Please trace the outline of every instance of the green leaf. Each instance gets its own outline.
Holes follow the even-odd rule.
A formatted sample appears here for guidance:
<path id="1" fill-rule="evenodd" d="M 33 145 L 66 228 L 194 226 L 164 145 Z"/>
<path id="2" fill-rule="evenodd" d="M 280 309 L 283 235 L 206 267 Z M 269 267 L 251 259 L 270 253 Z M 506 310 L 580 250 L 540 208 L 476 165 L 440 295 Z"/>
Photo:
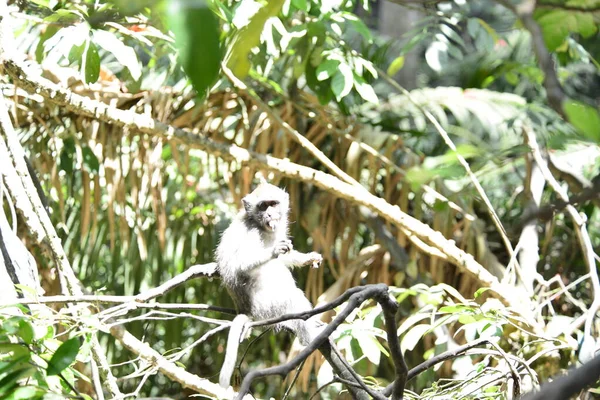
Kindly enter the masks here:
<path id="1" fill-rule="evenodd" d="M 584 12 L 577 12 L 557 9 L 546 12 L 542 12 L 536 13 L 536 19 L 542 30 L 545 42 L 549 51 L 555 51 L 565 40 L 569 34 L 574 33 L 580 34 L 584 37 L 589 37 L 597 32 L 597 28 L 595 23 L 593 14 Z"/>
<path id="2" fill-rule="evenodd" d="M 491 289 L 489 288 L 485 288 L 485 287 L 477 290 L 474 294 L 474 298 L 477 298 L 487 291 Z"/>
<path id="3" fill-rule="evenodd" d="M 57 349 L 48 363 L 47 372 L 48 375 L 59 375 L 62 371 L 68 367 L 74 362 L 79 350 L 80 346 L 80 340 L 77 336 L 73 338 L 69 339 L 60 345 L 61 346 Z"/>
<path id="4" fill-rule="evenodd" d="M 352 26 L 363 38 L 369 42 L 373 41 L 372 40 L 372 36 L 371 32 L 365 23 L 361 19 L 354 15 L 349 13 L 344 12 L 344 17 L 349 21 Z"/>
<path id="5" fill-rule="evenodd" d="M 316 70 L 316 77 L 318 81 L 323 81 L 329 79 L 337 70 L 340 63 L 338 60 L 329 59 L 319 64 Z"/>
<path id="6" fill-rule="evenodd" d="M 19 322 L 19 327 L 18 334 L 21 339 L 27 344 L 31 344 L 32 343 L 35 336 L 34 330 L 31 324 L 27 321 L 23 319 L 22 318 Z"/>
<path id="7" fill-rule="evenodd" d="M 563 107 L 568 120 L 582 135 L 597 142 L 600 142 L 600 116 L 597 109 L 583 103 L 573 100 L 569 100 L 565 102 Z"/>
<path id="8" fill-rule="evenodd" d="M 387 75 L 392 76 L 394 76 L 398 71 L 402 69 L 404 65 L 405 59 L 403 55 L 401 55 L 392 61 L 387 70 Z"/>
<path id="9" fill-rule="evenodd" d="M 79 45 L 75 44 L 72 46 L 67 58 L 71 64 L 77 63 L 78 65 L 82 65 L 83 61 L 83 55 L 86 48 L 86 42 L 83 42 Z"/>
<path id="10" fill-rule="evenodd" d="M 13 343 L 0 343 L 0 354 L 8 355 L 1 358 L 4 360 L 9 360 L 17 362 L 24 360 L 28 360 L 31 355 L 29 348 L 21 344 Z"/>
<path id="11" fill-rule="evenodd" d="M 230 56 L 227 61 L 227 65 L 237 77 L 241 79 L 246 77 L 251 66 L 248 58 L 252 49 L 260 44 L 260 37 L 267 19 L 276 16 L 279 12 L 284 4 L 284 0 L 272 0 L 264 2 L 262 7 L 250 18 L 249 23 L 241 28 L 235 36 L 230 52 Z"/>
<path id="12" fill-rule="evenodd" d="M 364 81 L 361 77 L 355 77 L 355 81 L 354 86 L 357 91 L 362 98 L 367 101 L 378 105 L 378 98 L 372 86 Z"/>
<path id="13" fill-rule="evenodd" d="M 179 60 L 184 70 L 191 80 L 193 86 L 200 96 L 204 98 L 218 77 L 222 55 L 222 51 L 220 43 L 220 30 L 218 21 L 216 16 L 210 8 L 206 0 L 174 0 L 169 2 L 168 13 L 169 27 L 174 32 L 176 46 L 179 51 Z"/>
<path id="14" fill-rule="evenodd" d="M 82 151 L 83 161 L 84 167 L 88 172 L 96 174 L 99 172 L 99 160 L 89 146 L 82 146 Z"/>
<path id="15" fill-rule="evenodd" d="M 59 9 L 51 15 L 44 18 L 44 22 L 51 24 L 54 24 L 58 26 L 64 26 L 74 24 L 83 21 L 84 17 L 78 11 L 72 10 L 63 9 Z"/>
<path id="16" fill-rule="evenodd" d="M 309 2 L 308 4 L 307 0 L 291 0 L 291 4 L 296 8 L 299 10 L 307 12 L 308 10 L 309 12 L 308 6 Z"/>
<path id="17" fill-rule="evenodd" d="M 86 49 L 84 57 L 84 62 L 81 66 L 82 71 L 84 76 L 84 81 L 87 83 L 93 83 L 97 81 L 99 76 L 100 70 L 100 58 L 96 47 L 94 43 L 87 39 L 86 45 Z"/>
<path id="18" fill-rule="evenodd" d="M 42 398 L 45 392 L 38 388 L 31 386 L 24 386 L 18 388 L 8 396 L 7 395 L 6 400 L 30 400 L 35 399 Z"/>
<path id="19" fill-rule="evenodd" d="M 401 344 L 401 348 L 403 352 L 413 350 L 416 345 L 426 332 L 428 332 L 431 327 L 431 324 L 421 324 L 415 326 L 406 333 L 402 339 Z"/>
<path id="20" fill-rule="evenodd" d="M 93 34 L 94 42 L 108 52 L 112 53 L 120 64 L 121 64 L 127 68 L 133 80 L 137 81 L 141 76 L 141 68 L 136 54 L 133 48 L 124 44 L 113 32 L 101 30 L 93 30 Z"/>
<path id="21" fill-rule="evenodd" d="M 381 356 L 381 352 L 378 345 L 375 343 L 377 340 L 375 337 L 363 331 L 359 330 L 353 330 L 354 336 L 357 340 L 362 352 L 367 358 L 370 362 L 378 366 L 380 361 Z"/>
<path id="22" fill-rule="evenodd" d="M 36 48 L 36 52 L 35 53 L 37 62 L 40 63 L 43 61 L 44 55 L 44 43 L 58 32 L 61 26 L 55 25 L 49 25 L 41 36 Z"/>
<path id="23" fill-rule="evenodd" d="M 354 83 L 353 72 L 347 64 L 343 63 L 339 65 L 338 71 L 335 73 L 331 82 L 331 88 L 338 102 L 344 97 L 349 94 L 352 88 Z"/>
<path id="24" fill-rule="evenodd" d="M 4 399 L 9 395 L 18 384 L 18 381 L 26 377 L 31 375 L 35 370 L 28 366 L 13 371 L 4 376 L 0 381 L 0 398 Z"/>
<path id="25" fill-rule="evenodd" d="M 453 313 L 462 312 L 466 310 L 471 310 L 474 308 L 465 305 L 457 304 L 458 305 L 445 306 L 441 307 L 438 311 L 438 312 L 443 313 Z"/>

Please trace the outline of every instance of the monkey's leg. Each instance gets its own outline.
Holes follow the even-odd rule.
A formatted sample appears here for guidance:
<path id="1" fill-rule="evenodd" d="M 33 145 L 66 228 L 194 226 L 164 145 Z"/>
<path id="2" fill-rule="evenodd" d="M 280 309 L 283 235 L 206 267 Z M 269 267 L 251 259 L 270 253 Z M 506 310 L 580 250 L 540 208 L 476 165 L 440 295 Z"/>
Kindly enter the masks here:
<path id="1" fill-rule="evenodd" d="M 237 359 L 237 355 L 240 341 L 243 341 L 244 329 L 246 323 L 250 320 L 248 316 L 244 314 L 239 314 L 233 319 L 229 332 L 224 362 L 220 372 L 219 383 L 224 388 L 228 388 L 230 385 L 231 377 L 233 373 Z"/>

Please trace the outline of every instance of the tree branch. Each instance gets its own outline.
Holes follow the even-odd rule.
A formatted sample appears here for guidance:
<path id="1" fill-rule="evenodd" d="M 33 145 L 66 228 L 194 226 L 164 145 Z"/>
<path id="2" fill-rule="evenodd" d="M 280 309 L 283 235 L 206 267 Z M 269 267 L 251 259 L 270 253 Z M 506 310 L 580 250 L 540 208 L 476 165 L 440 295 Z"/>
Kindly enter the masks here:
<path id="1" fill-rule="evenodd" d="M 600 354 L 579 368 L 573 370 L 565 376 L 558 378 L 552 382 L 543 385 L 541 390 L 534 394 L 529 394 L 523 397 L 522 400 L 561 400 L 568 399 L 583 389 L 595 383 L 600 377 Z"/>
<path id="2" fill-rule="evenodd" d="M 327 357 L 331 352 L 326 349 L 329 337 L 339 325 L 343 323 L 349 314 L 367 299 L 374 299 L 380 303 L 384 312 L 388 341 L 396 369 L 397 378 L 394 384 L 393 399 L 402 399 L 403 392 L 406 379 L 407 369 L 399 344 L 395 319 L 395 313 L 398 306 L 394 299 L 390 297 L 387 286 L 383 284 L 376 284 L 352 288 L 331 302 L 304 313 L 288 314 L 278 318 L 254 322 L 248 325 L 257 326 L 276 323 L 291 319 L 306 319 L 313 315 L 327 311 L 347 301 L 347 306 L 325 328 L 312 342 L 293 359 L 284 364 L 259 371 L 257 370 L 249 372 L 244 379 L 240 388 L 239 395 L 242 396 L 249 392 L 251 383 L 258 378 L 270 375 L 286 375 L 293 370 L 318 348 Z M 379 399 L 384 395 L 366 387 L 359 378 L 359 383 L 371 397 Z M 351 392 L 356 389 L 349 385 L 348 388 Z M 341 377 L 347 380 L 346 376 Z"/>

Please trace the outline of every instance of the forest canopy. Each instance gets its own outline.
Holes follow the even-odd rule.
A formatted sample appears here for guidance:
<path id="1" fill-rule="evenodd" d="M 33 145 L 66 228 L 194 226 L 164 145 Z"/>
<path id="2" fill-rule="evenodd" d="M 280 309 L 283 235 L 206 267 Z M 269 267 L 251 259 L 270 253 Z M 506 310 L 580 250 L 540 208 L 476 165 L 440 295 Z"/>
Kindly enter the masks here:
<path id="1" fill-rule="evenodd" d="M 275 399 L 591 399 L 600 396 L 600 283 L 598 270 L 600 241 L 600 2 L 596 0 L 430 0 L 148 0 L 0 0 L 0 399 L 250 398 Z M 292 270 L 295 281 L 315 309 L 271 320 L 251 317 L 234 339 L 238 309 L 221 281 L 214 255 L 222 234 L 243 208 L 242 200 L 264 179 L 289 193 L 289 251 L 320 255 L 318 261 Z M 275 322 L 320 319 L 320 332 L 304 347 L 293 333 L 272 328 Z M 231 340 L 241 342 L 230 387 L 219 385 L 219 376 Z"/>

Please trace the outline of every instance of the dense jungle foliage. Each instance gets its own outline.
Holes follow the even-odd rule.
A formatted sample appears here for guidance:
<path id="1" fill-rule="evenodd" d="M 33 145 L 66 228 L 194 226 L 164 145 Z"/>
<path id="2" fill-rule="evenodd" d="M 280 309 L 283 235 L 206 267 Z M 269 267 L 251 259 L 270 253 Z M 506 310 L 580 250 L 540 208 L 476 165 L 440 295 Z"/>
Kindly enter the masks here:
<path id="1" fill-rule="evenodd" d="M 296 282 L 315 306 L 329 303 L 356 286 L 384 283 L 399 306 L 393 314 L 403 358 L 410 371 L 403 399 L 515 399 L 578 367 L 595 375 L 573 391 L 572 398 L 591 399 L 600 394 L 598 375 L 600 284 L 598 274 L 600 239 L 600 33 L 600 0 L 367 1 L 341 0 L 17 0 L 0 2 L 0 86 L 0 399 L 125 398 L 233 398 L 235 392 L 217 386 L 234 305 L 216 276 L 197 277 L 167 291 L 162 284 L 198 265 L 210 266 L 220 237 L 261 175 L 291 195 L 290 233 L 295 249 L 322 253 L 321 267 L 295 269 Z M 399 355 L 389 339 L 385 303 L 375 299 L 345 302 L 320 316 L 329 323 L 348 306 L 349 314 L 330 336 L 342 355 L 370 390 L 382 398 L 403 398 L 382 389 L 399 380 Z M 255 399 L 350 398 L 347 383 L 317 351 L 284 376 L 271 375 L 254 379 L 250 390 Z M 255 329 L 241 345 L 233 389 L 251 372 L 286 363 L 303 350 L 292 333 Z"/>

